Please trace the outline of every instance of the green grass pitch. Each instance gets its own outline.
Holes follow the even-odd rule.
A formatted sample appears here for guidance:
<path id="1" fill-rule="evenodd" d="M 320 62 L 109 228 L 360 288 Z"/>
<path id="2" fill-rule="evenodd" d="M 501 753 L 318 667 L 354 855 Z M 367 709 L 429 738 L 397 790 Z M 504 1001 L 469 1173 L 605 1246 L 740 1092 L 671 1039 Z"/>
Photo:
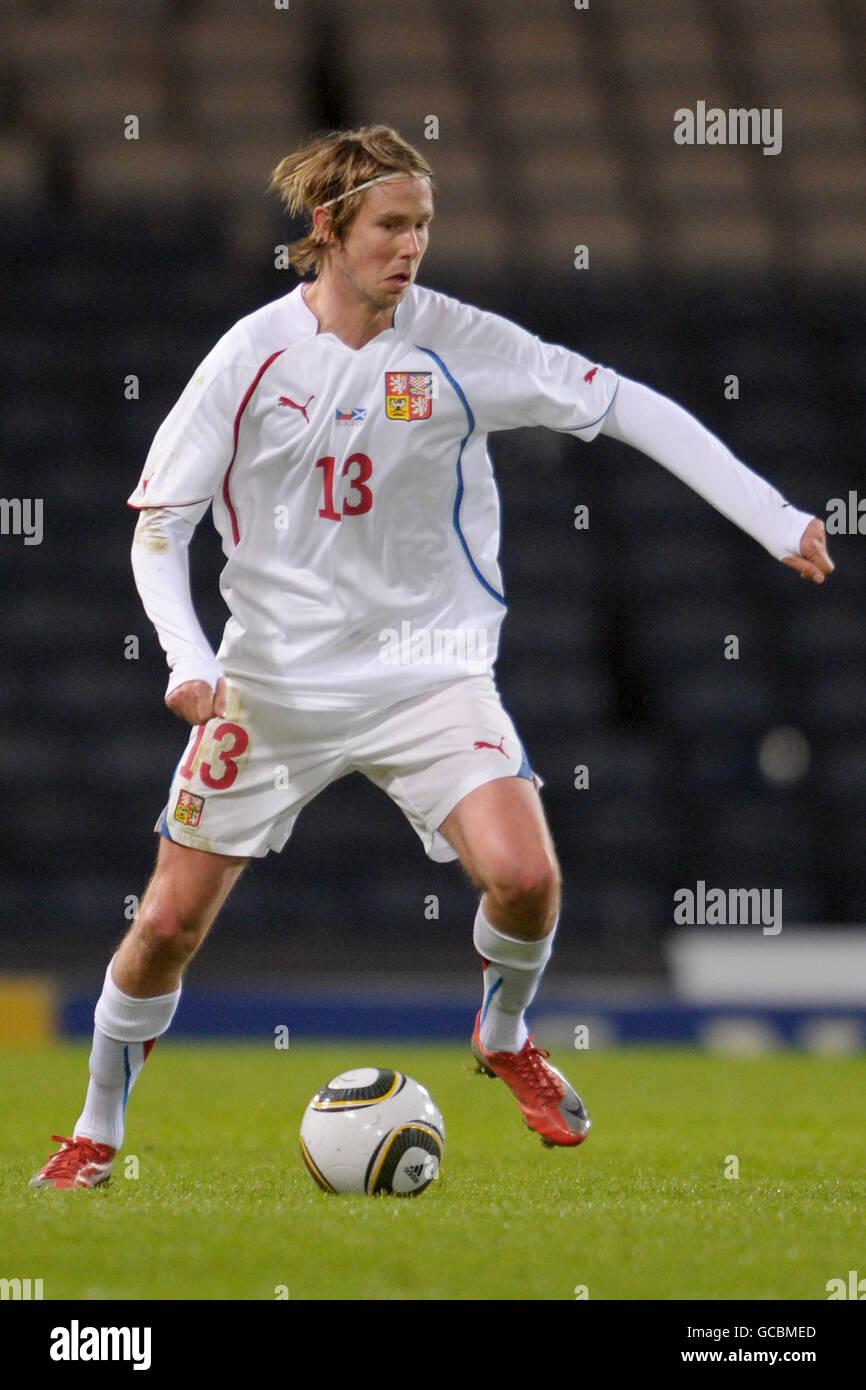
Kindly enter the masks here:
<path id="1" fill-rule="evenodd" d="M 285 1289 L 292 1300 L 573 1300 L 582 1287 L 591 1300 L 826 1300 L 826 1281 L 864 1267 L 863 1213 L 866 1196 L 866 1134 L 862 1121 L 866 1057 L 822 1058 L 780 1052 L 756 1058 L 728 1058 L 670 1048 L 553 1054 L 584 1096 L 595 1126 L 586 1144 L 575 1150 L 548 1150 L 526 1128 L 503 1083 L 474 1074 L 467 1048 L 357 1043 L 310 1046 L 195 1045 L 166 1039 L 149 1059 L 130 1103 L 126 1146 L 108 1188 L 76 1192 L 32 1191 L 27 1181 L 52 1149 L 50 1133 L 70 1133 L 83 1096 L 88 1047 L 76 1044 L 0 1054 L 0 1135 L 2 1206 L 0 1277 L 43 1279 L 44 1299 L 273 1300 Z M 401 1068 L 427 1085 L 446 1117 L 447 1140 L 441 1178 L 417 1199 L 334 1197 L 319 1191 L 301 1166 L 296 1136 L 310 1095 L 340 1070 L 368 1064 Z"/>

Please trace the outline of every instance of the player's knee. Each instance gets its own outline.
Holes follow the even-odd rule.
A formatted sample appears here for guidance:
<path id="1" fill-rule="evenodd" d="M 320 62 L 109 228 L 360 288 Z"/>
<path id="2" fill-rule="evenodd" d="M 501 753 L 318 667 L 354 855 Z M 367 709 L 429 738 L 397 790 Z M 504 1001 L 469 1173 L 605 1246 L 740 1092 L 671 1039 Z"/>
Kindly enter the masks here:
<path id="1" fill-rule="evenodd" d="M 173 960 L 183 960 L 193 953 L 204 934 L 205 926 L 197 915 L 183 912 L 177 907 L 158 903 L 151 905 L 144 903 L 136 923 L 136 932 L 143 944 L 147 946 L 150 954 Z"/>
<path id="2" fill-rule="evenodd" d="M 546 918 L 558 909 L 561 879 L 558 866 L 554 857 L 542 849 L 531 855 L 504 857 L 492 866 L 485 887 L 502 911 L 518 912 L 529 917 Z"/>

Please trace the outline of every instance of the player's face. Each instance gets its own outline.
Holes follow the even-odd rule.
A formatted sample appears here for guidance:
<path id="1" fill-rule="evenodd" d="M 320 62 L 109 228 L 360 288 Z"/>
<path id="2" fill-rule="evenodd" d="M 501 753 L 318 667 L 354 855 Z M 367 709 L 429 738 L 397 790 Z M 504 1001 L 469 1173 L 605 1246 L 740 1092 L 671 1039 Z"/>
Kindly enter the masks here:
<path id="1" fill-rule="evenodd" d="M 428 243 L 430 222 L 433 215 L 432 194 L 428 180 L 407 178 L 376 185 L 368 191 L 342 243 L 332 246 L 328 260 L 328 271 L 342 280 L 346 288 L 377 312 L 393 309 L 413 283 Z"/>

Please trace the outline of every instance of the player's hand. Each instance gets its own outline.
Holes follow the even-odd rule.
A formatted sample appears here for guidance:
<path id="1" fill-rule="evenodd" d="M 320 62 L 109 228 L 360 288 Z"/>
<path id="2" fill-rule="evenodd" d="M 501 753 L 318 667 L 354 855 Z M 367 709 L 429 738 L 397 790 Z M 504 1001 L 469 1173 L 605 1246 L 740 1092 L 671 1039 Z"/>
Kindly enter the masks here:
<path id="1" fill-rule="evenodd" d="M 204 680 L 187 681 L 179 686 L 166 697 L 165 703 L 174 714 L 194 726 L 207 722 L 212 717 L 223 717 L 226 712 L 226 698 L 225 679 L 221 677 L 218 681 L 215 692 Z"/>
<path id="2" fill-rule="evenodd" d="M 784 557 L 783 563 L 798 570 L 803 578 L 810 579 L 819 584 L 823 583 L 825 576 L 833 572 L 834 566 L 827 553 L 825 526 L 823 521 L 816 517 L 807 525 L 800 542 L 801 555 Z"/>

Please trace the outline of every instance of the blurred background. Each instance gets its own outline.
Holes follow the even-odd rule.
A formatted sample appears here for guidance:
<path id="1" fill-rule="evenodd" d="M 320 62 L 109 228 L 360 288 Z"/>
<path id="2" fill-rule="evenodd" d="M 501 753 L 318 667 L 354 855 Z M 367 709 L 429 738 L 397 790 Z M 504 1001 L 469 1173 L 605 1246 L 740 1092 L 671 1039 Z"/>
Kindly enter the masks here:
<path id="1" fill-rule="evenodd" d="M 866 488 L 862 459 L 866 308 L 866 4 L 859 0 L 593 0 L 586 9 L 558 0 L 4 0 L 0 30 L 0 176 L 2 497 L 44 500 L 42 543 L 0 534 L 2 778 L 0 1009 L 10 1038 L 29 1026 L 87 1033 L 103 972 L 150 874 L 157 843 L 152 831 L 185 735 L 163 704 L 165 661 L 135 592 L 128 557 L 135 516 L 125 508 L 155 430 L 203 356 L 234 320 L 295 287 L 294 272 L 275 268 L 275 249 L 298 234 L 265 191 L 272 166 L 317 129 L 386 121 L 423 150 L 437 175 L 437 212 L 421 282 L 497 312 L 679 400 L 798 506 L 826 517 L 832 500 Z M 830 548 L 838 570 L 825 588 L 805 584 L 654 463 L 620 445 L 524 430 L 492 440 L 504 514 L 502 557 L 509 608 L 498 671 L 500 688 L 539 775 L 566 882 L 557 951 L 537 1010 L 559 1041 L 592 1016 L 599 1037 L 718 1037 L 719 1019 L 733 1038 L 862 1046 L 866 970 L 858 969 L 866 821 L 864 541 L 854 508 Z M 275 1017 L 304 1032 L 465 1036 L 480 983 L 470 937 L 475 898 L 456 867 L 433 865 L 390 801 L 355 774 L 306 809 L 284 854 L 252 863 L 191 972 L 176 1031 L 267 1033 Z M 697 885 L 782 890 L 785 930 L 766 937 L 758 926 L 675 933 L 674 892 Z M 705 106 L 781 109 L 784 147 L 678 145 L 673 112 Z M 216 646 L 225 617 L 217 586 L 220 548 L 207 520 L 194 541 L 194 590 L 200 617 Z M 739 660 L 723 658 L 727 636 L 739 637 Z M 722 971 L 715 951 L 734 952 L 732 974 Z M 575 507 L 588 507 L 588 527 L 575 528 Z"/>

